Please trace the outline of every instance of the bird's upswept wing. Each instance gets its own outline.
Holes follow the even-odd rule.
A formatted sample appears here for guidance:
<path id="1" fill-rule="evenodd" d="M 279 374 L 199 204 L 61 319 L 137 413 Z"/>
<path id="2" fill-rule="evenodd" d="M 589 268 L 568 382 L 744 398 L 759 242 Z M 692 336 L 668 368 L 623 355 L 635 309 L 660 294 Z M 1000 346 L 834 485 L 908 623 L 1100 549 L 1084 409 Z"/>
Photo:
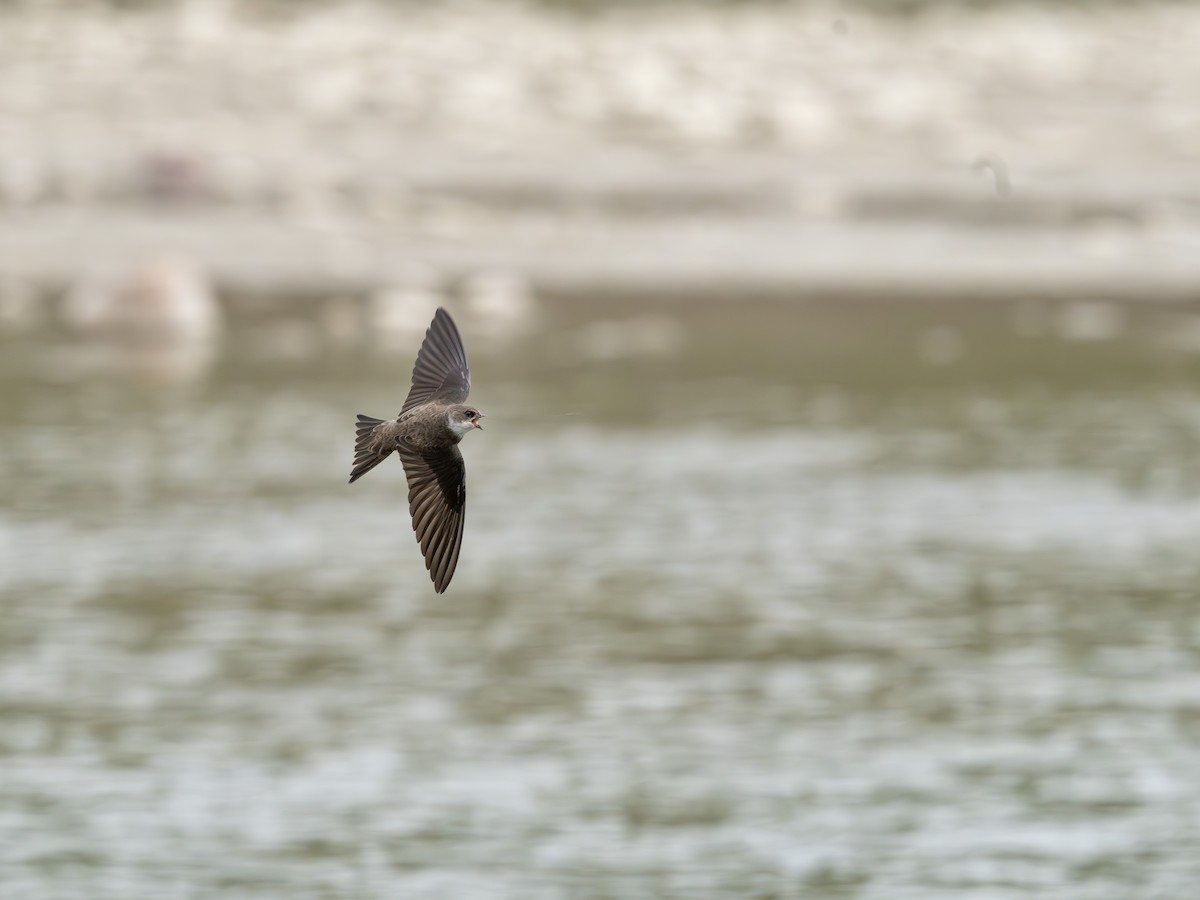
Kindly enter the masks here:
<path id="1" fill-rule="evenodd" d="M 453 445 L 436 450 L 418 450 L 402 443 L 397 448 L 404 467 L 409 487 L 409 506 L 415 533 L 436 591 L 444 592 L 455 572 L 463 536 L 466 494 L 464 461 L 461 452 Z"/>
<path id="2" fill-rule="evenodd" d="M 444 309 L 438 308 L 418 354 L 412 375 L 412 386 L 401 411 L 401 416 L 416 406 L 431 400 L 445 400 L 451 403 L 462 403 L 467 399 L 470 387 L 470 374 L 466 353 L 458 331 L 452 319 Z"/>

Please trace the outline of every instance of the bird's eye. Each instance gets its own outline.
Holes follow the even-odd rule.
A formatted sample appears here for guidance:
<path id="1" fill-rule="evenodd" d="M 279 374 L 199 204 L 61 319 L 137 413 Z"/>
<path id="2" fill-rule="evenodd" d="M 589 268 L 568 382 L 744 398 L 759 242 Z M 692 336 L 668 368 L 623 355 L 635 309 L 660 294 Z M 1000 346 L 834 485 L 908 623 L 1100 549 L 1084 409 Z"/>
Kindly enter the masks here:
<path id="1" fill-rule="evenodd" d="M 464 411 L 464 415 L 468 418 L 475 418 L 477 414 L 475 410 L 468 409 Z"/>

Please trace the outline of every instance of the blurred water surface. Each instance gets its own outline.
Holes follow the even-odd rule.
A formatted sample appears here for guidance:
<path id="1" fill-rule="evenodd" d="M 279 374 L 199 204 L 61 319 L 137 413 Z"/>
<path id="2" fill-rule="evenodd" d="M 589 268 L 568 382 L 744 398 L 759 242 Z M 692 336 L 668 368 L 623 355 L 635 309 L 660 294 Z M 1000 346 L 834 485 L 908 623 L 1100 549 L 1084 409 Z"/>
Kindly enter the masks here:
<path id="1" fill-rule="evenodd" d="M 1166 340 L 1180 331 L 1178 311 L 1141 312 L 1103 341 L 1068 327 L 1080 310 L 943 306 L 917 314 L 770 304 L 659 310 L 678 330 L 665 355 L 619 359 L 622 305 L 558 307 L 525 343 L 503 345 L 467 331 L 486 430 L 466 442 L 471 507 L 460 569 L 446 596 L 432 593 L 411 534 L 398 463 L 346 486 L 354 413 L 393 414 L 404 393 L 411 352 L 264 360 L 251 343 L 229 345 L 206 380 L 168 387 L 111 375 L 71 376 L 57 340 L 5 342 L 0 437 L 5 496 L 0 518 L 0 863 L 4 897 L 546 897 L 1187 897 L 1200 876 L 1200 642 L 1196 598 L 1200 520 L 1200 402 L 1194 356 Z"/>

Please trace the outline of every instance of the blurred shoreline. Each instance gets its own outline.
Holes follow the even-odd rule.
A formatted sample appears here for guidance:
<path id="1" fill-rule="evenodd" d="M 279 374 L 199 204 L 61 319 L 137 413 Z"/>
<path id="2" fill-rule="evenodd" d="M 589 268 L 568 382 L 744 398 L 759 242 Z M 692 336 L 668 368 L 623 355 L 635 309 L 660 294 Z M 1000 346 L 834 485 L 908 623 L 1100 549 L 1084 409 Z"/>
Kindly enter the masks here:
<path id="1" fill-rule="evenodd" d="M 0 279 L 39 295 L 57 295 L 90 269 L 172 255 L 198 265 L 235 309 L 247 297 L 365 293 L 409 281 L 414 270 L 445 284 L 496 268 L 520 273 L 542 295 L 980 297 L 1092 297 L 1190 302 L 1200 298 L 1200 112 L 1193 101 L 1200 87 L 1200 9 L 1174 5 L 1048 10 L 1005 6 L 983 10 L 933 8 L 915 17 L 887 17 L 829 7 L 778 5 L 629 8 L 578 16 L 547 8 L 482 2 L 445 7 L 342 5 L 275 18 L 246 14 L 224 4 L 194 3 L 144 10 L 10 8 L 0 18 Z"/>

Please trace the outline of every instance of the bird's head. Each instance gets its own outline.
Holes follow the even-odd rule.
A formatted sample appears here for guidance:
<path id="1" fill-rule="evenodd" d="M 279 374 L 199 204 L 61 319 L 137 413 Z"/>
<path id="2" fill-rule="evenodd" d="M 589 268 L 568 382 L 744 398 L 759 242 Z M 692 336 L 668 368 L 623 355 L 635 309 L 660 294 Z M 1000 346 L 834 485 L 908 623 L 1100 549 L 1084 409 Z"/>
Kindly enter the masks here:
<path id="1" fill-rule="evenodd" d="M 480 420 L 484 415 L 474 407 L 462 404 L 451 407 L 448 416 L 448 425 L 451 430 L 460 437 L 476 428 L 483 429 Z"/>

